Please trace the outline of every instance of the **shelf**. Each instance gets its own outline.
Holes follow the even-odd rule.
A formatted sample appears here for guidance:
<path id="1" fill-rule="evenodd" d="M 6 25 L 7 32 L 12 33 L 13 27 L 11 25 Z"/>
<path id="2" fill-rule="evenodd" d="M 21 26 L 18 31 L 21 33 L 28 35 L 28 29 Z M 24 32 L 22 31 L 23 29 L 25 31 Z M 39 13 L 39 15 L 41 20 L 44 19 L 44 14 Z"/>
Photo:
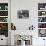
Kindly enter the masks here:
<path id="1" fill-rule="evenodd" d="M 46 10 L 37 10 L 40 11 L 46 11 Z"/>
<path id="2" fill-rule="evenodd" d="M 37 22 L 40 23 L 46 23 L 46 22 Z"/>
<path id="3" fill-rule="evenodd" d="M 46 28 L 37 28 L 40 29 L 46 29 Z"/>
<path id="4" fill-rule="evenodd" d="M 9 11 L 7 10 L 0 10 L 1 11 Z"/>
<path id="5" fill-rule="evenodd" d="M 7 16 L 0 16 L 1 17 L 9 17 Z"/>
<path id="6" fill-rule="evenodd" d="M 40 17 L 46 17 L 46 15 L 42 16 L 37 16 Z"/>
<path id="7" fill-rule="evenodd" d="M 9 23 L 7 22 L 0 22 L 1 23 Z"/>

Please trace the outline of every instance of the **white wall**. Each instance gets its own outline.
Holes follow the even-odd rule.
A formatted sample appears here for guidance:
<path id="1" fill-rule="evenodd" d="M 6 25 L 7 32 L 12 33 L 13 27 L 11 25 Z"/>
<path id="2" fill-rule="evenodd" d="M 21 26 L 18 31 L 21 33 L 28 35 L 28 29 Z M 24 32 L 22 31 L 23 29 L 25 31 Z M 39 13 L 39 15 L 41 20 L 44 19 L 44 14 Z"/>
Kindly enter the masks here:
<path id="1" fill-rule="evenodd" d="M 16 3 L 10 4 L 14 6 L 11 6 L 12 11 L 11 12 L 12 18 L 11 16 L 12 22 L 14 22 L 15 23 L 17 30 L 26 30 L 30 27 L 29 26 L 33 25 L 32 24 L 36 26 L 36 24 L 34 24 L 37 20 L 37 15 L 36 17 L 37 13 L 36 14 L 37 10 L 36 12 L 37 6 L 36 8 L 37 4 L 36 5 L 37 1 L 36 3 L 30 0 L 17 0 L 13 1 L 11 1 Z M 17 18 L 17 11 L 19 10 L 29 10 L 29 19 L 21 19 Z M 32 2 L 33 2 L 33 3 L 32 4 Z M 15 8 L 15 9 L 14 10 L 14 8 Z"/>
<path id="2" fill-rule="evenodd" d="M 38 18 L 37 17 L 38 17 L 38 3 L 45 3 L 46 2 L 46 0 L 11 0 L 11 22 L 13 22 L 16 25 L 16 28 L 17 28 L 16 32 L 19 32 L 20 33 L 20 30 L 21 30 L 21 32 L 23 32 L 24 33 L 24 30 L 26 34 L 26 30 L 30 31 L 28 29 L 29 26 L 33 24 L 35 26 L 35 30 L 34 30 L 36 33 L 35 34 L 33 33 L 34 38 L 33 38 L 33 46 L 40 46 L 39 44 L 41 44 L 42 43 L 43 44 L 43 40 L 41 40 L 42 38 L 38 38 L 38 29 L 37 28 L 38 27 Z M 29 19 L 19 19 L 17 18 L 17 10 L 26 10 L 26 9 L 29 10 Z M 36 35 L 37 37 L 35 37 Z M 40 43 L 38 44 L 38 43 Z M 22 30 L 23 30 L 23 31 Z"/>
<path id="3" fill-rule="evenodd" d="M 0 3 L 8 3 L 8 0 L 0 0 Z"/>
<path id="4" fill-rule="evenodd" d="M 11 23 L 12 21 L 16 26 L 17 29 L 16 32 L 19 32 L 18 35 L 21 31 L 21 34 L 27 34 L 28 28 L 30 26 L 33 24 L 35 26 L 35 30 L 34 30 L 36 33 L 32 33 L 36 36 L 37 36 L 37 32 L 38 32 L 37 29 L 37 7 L 38 9 L 37 4 L 37 0 L 32 1 L 34 0 L 11 0 L 11 21 L 12 19 Z M 29 19 L 18 19 L 17 16 L 17 11 L 19 10 L 29 10 Z M 16 34 L 16 33 L 15 32 L 15 34 Z M 29 34 L 30 34 L 30 33 L 29 32 Z"/>

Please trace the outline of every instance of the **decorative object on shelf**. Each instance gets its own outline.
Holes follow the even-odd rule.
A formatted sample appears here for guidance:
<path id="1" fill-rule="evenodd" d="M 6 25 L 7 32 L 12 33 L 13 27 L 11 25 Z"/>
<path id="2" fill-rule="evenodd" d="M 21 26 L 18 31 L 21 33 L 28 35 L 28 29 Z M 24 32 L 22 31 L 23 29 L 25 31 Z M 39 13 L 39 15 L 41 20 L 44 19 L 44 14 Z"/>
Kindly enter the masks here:
<path id="1" fill-rule="evenodd" d="M 8 10 L 8 6 L 5 6 L 5 10 Z"/>
<path id="2" fill-rule="evenodd" d="M 8 23 L 0 23 L 0 35 L 5 35 L 5 37 L 8 37 Z"/>
<path id="3" fill-rule="evenodd" d="M 25 19 L 29 18 L 29 10 L 18 10 L 17 14 L 19 19 Z"/>
<path id="4" fill-rule="evenodd" d="M 42 12 L 42 15 L 45 15 L 45 12 Z"/>
<path id="5" fill-rule="evenodd" d="M 8 10 L 8 3 L 0 3 L 0 10 Z"/>
<path id="6" fill-rule="evenodd" d="M 46 11 L 42 11 L 42 16 L 46 16 Z"/>
<path id="7" fill-rule="evenodd" d="M 8 17 L 0 17 L 0 22 L 9 22 L 7 21 Z"/>
<path id="8" fill-rule="evenodd" d="M 45 8 L 46 10 L 46 5 Z"/>
<path id="9" fill-rule="evenodd" d="M 38 26 L 38 28 L 46 28 L 46 23 L 41 24 L 43 23 L 39 23 Z"/>
<path id="10" fill-rule="evenodd" d="M 38 3 L 38 10 L 46 10 L 46 3 Z"/>
<path id="11" fill-rule="evenodd" d="M 40 10 L 44 10 L 44 8 L 40 8 Z"/>
<path id="12" fill-rule="evenodd" d="M 40 16 L 38 19 L 38 22 L 42 22 L 42 18 Z"/>
<path id="13" fill-rule="evenodd" d="M 38 16 L 46 16 L 46 11 L 38 11 Z"/>
<path id="14" fill-rule="evenodd" d="M 11 30 L 16 30 L 16 26 L 12 23 L 11 24 Z"/>
<path id="15" fill-rule="evenodd" d="M 8 30 L 8 23 L 0 23 L 0 29 L 3 30 Z"/>
<path id="16" fill-rule="evenodd" d="M 1 7 L 0 5 L 0 9 L 1 11 Z"/>
<path id="17" fill-rule="evenodd" d="M 38 22 L 46 22 L 46 17 L 38 17 Z"/>
<path id="18" fill-rule="evenodd" d="M 34 30 L 35 27 L 32 25 L 33 26 L 29 26 L 29 30 Z"/>
<path id="19" fill-rule="evenodd" d="M 8 16 L 8 11 L 0 11 L 0 16 Z"/>
<path id="20" fill-rule="evenodd" d="M 39 37 L 46 37 L 46 29 L 39 29 Z"/>

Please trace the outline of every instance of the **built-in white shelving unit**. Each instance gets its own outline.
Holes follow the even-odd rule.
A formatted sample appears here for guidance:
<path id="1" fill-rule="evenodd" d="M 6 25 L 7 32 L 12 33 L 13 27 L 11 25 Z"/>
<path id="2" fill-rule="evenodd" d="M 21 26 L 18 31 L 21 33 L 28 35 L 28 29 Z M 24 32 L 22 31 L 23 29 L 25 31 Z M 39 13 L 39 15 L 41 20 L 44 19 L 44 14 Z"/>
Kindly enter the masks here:
<path id="1" fill-rule="evenodd" d="M 8 37 L 8 3 L 0 3 L 0 28 L 1 32 L 0 30 L 0 35 L 5 35 L 5 37 Z"/>
<path id="2" fill-rule="evenodd" d="M 42 37 L 46 37 L 46 3 L 38 3 L 38 28 L 39 36 Z"/>
<path id="3" fill-rule="evenodd" d="M 4 0 L 2 1 L 0 0 L 0 37 L 1 35 L 0 40 L 0 44 L 1 46 L 4 45 L 8 45 L 8 27 L 9 21 L 9 17 L 8 14 L 9 16 L 8 11 L 9 11 L 8 8 L 8 4 L 7 0 L 5 4 Z"/>

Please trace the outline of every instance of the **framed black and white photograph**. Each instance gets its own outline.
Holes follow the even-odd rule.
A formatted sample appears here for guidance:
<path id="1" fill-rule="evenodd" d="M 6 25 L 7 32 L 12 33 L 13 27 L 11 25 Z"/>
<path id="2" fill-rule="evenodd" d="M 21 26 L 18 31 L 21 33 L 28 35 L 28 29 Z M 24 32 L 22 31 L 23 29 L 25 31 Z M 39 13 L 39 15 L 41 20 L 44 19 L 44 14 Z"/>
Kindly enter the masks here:
<path id="1" fill-rule="evenodd" d="M 17 17 L 20 19 L 25 19 L 29 18 L 29 10 L 18 10 L 17 13 Z"/>

